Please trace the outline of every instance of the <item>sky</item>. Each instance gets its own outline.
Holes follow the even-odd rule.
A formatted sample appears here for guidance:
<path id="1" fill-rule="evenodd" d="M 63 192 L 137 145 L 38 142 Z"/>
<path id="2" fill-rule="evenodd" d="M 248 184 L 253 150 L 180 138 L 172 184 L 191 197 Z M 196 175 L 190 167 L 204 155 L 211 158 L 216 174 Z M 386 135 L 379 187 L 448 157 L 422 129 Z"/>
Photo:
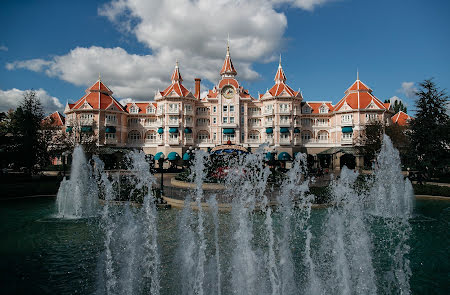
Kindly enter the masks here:
<path id="1" fill-rule="evenodd" d="M 196 76 L 202 79 L 202 92 L 212 88 L 220 79 L 219 72 L 225 56 L 227 39 L 229 34 L 231 56 L 240 82 L 255 98 L 272 86 L 280 55 L 289 87 L 301 90 L 306 101 L 331 101 L 334 105 L 342 98 L 346 89 L 355 81 L 358 69 L 360 79 L 374 90 L 373 94 L 382 100 L 399 97 L 408 107 L 409 113 L 414 114 L 414 93 L 420 81 L 432 77 L 440 88 L 450 89 L 450 1 L 426 0 L 242 0 L 229 1 L 221 0 L 172 0 L 52 1 L 2 0 L 0 6 L 0 112 L 17 106 L 26 90 L 33 89 L 37 91 L 46 112 L 63 111 L 66 103 L 76 101 L 84 95 L 85 89 L 97 81 L 100 72 L 103 81 L 119 100 L 153 100 L 156 91 L 165 89 L 178 59 L 185 86 L 193 90 Z"/>

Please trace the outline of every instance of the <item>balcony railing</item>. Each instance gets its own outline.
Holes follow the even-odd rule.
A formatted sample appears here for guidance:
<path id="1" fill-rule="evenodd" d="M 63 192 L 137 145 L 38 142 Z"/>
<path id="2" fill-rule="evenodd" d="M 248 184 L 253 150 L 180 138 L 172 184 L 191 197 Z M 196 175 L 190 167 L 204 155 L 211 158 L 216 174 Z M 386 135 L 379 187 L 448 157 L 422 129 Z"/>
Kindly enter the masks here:
<path id="1" fill-rule="evenodd" d="M 288 109 L 280 109 L 279 112 L 281 114 L 289 114 L 290 112 L 290 110 Z"/>
<path id="2" fill-rule="evenodd" d="M 171 127 L 179 127 L 179 121 L 177 120 L 175 121 L 169 120 L 167 125 Z"/>
<path id="3" fill-rule="evenodd" d="M 177 108 L 178 109 L 173 109 L 169 108 L 166 113 L 167 114 L 179 114 L 179 109 Z"/>
<path id="4" fill-rule="evenodd" d="M 291 144 L 291 140 L 289 139 L 285 139 L 281 138 L 280 141 L 280 145 L 289 145 Z"/>
<path id="5" fill-rule="evenodd" d="M 116 126 L 117 124 L 117 120 L 110 120 L 106 119 L 105 121 L 105 125 Z"/>
<path id="6" fill-rule="evenodd" d="M 160 144 L 162 141 L 160 139 L 156 138 L 154 139 L 145 139 L 145 143 L 148 144 Z"/>
<path id="7" fill-rule="evenodd" d="M 177 145 L 181 142 L 180 141 L 177 137 L 177 139 L 173 139 L 169 138 L 168 143 L 170 145 Z"/>
<path id="8" fill-rule="evenodd" d="M 196 140 L 197 144 L 203 144 L 212 143 L 212 140 L 208 139 L 198 139 Z"/>
<path id="9" fill-rule="evenodd" d="M 194 114 L 193 110 L 184 110 L 184 115 L 189 115 L 190 116 L 194 115 Z"/>
<path id="10" fill-rule="evenodd" d="M 264 115 L 273 115 L 274 114 L 274 110 L 272 109 L 265 109 L 264 111 Z"/>
<path id="11" fill-rule="evenodd" d="M 107 138 L 105 141 L 106 144 L 117 144 L 118 141 L 117 138 Z"/>
<path id="12" fill-rule="evenodd" d="M 184 121 L 184 123 L 183 123 L 185 127 L 194 127 L 194 122 L 192 121 Z"/>
<path id="13" fill-rule="evenodd" d="M 161 121 L 157 120 L 158 121 L 145 121 L 144 124 L 145 127 L 160 127 L 161 125 Z"/>
<path id="14" fill-rule="evenodd" d="M 261 116 L 261 112 L 259 111 L 257 112 L 248 112 L 248 116 L 251 117 Z"/>
<path id="15" fill-rule="evenodd" d="M 252 143 L 257 144 L 261 143 L 261 140 L 259 139 L 254 139 L 248 138 L 247 141 L 247 143 Z"/>
<path id="16" fill-rule="evenodd" d="M 273 127 L 274 126 L 273 121 L 265 121 L 264 123 L 264 127 Z"/>
<path id="17" fill-rule="evenodd" d="M 282 127 L 289 127 L 291 123 L 288 121 L 280 121 L 279 126 Z"/>
<path id="18" fill-rule="evenodd" d="M 193 138 L 185 138 L 184 141 L 185 145 L 194 144 L 194 142 Z"/>

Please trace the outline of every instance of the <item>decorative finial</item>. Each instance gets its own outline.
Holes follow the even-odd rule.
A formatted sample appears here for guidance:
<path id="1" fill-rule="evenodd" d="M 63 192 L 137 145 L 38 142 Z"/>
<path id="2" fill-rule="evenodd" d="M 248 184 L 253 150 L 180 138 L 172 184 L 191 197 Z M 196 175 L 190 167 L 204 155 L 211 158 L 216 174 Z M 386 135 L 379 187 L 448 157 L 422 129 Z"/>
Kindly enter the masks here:
<path id="1" fill-rule="evenodd" d="M 179 68 L 179 65 L 178 58 L 176 58 L 176 68 Z"/>
<path id="2" fill-rule="evenodd" d="M 357 67 L 357 80 L 359 80 L 359 71 Z"/>
<path id="3" fill-rule="evenodd" d="M 98 80 L 101 81 L 101 73 L 99 71 L 99 76 Z"/>
<path id="4" fill-rule="evenodd" d="M 279 61 L 279 65 L 281 68 L 281 54 L 280 52 Z"/>

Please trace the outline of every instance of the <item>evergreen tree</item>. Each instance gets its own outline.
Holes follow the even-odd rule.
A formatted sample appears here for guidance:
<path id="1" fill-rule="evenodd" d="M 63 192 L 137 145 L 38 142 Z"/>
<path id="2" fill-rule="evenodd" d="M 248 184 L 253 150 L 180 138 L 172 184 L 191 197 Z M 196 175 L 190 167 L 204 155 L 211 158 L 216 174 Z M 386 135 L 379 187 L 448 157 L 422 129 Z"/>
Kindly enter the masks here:
<path id="1" fill-rule="evenodd" d="M 394 112 L 395 113 L 399 113 L 397 112 L 401 111 L 405 113 L 407 113 L 407 108 L 402 102 L 402 101 L 395 100 L 393 108 Z"/>
<path id="2" fill-rule="evenodd" d="M 36 164 L 43 165 L 47 164 L 49 159 L 47 153 L 47 143 L 43 137 L 40 129 L 44 114 L 42 106 L 36 93 L 34 90 L 25 92 L 23 100 L 12 116 L 10 129 L 15 139 L 16 152 L 16 156 L 14 160 L 15 164 L 28 168 L 26 172 L 31 173 Z"/>
<path id="3" fill-rule="evenodd" d="M 417 94 L 417 99 L 416 104 L 417 112 L 415 118 L 410 124 L 411 128 L 410 137 L 410 155 L 418 170 L 429 176 L 435 176 L 449 167 L 450 159 L 450 119 L 447 113 L 447 106 L 449 102 L 449 98 L 445 91 L 439 89 L 433 81 L 430 79 L 419 84 L 420 88 Z"/>

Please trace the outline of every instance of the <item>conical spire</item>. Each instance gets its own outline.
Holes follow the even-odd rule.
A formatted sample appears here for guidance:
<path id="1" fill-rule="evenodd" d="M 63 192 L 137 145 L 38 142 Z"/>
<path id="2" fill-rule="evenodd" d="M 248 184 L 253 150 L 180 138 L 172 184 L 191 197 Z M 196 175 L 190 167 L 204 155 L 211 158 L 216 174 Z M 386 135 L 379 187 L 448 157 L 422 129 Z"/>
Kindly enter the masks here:
<path id="1" fill-rule="evenodd" d="M 286 77 L 282 68 L 281 63 L 281 55 L 280 53 L 279 64 L 278 69 L 274 79 L 277 84 L 282 83 L 284 83 L 286 81 Z"/>
<path id="2" fill-rule="evenodd" d="M 237 75 L 237 71 L 235 69 L 231 60 L 230 54 L 229 41 L 229 37 L 227 40 L 227 51 L 223 66 L 220 72 L 220 75 L 225 76 L 223 75 L 229 76 L 233 76 Z"/>
<path id="3" fill-rule="evenodd" d="M 179 70 L 178 60 L 176 60 L 176 63 L 174 71 L 171 77 L 172 84 L 176 83 L 177 82 L 182 82 L 183 80 Z"/>

